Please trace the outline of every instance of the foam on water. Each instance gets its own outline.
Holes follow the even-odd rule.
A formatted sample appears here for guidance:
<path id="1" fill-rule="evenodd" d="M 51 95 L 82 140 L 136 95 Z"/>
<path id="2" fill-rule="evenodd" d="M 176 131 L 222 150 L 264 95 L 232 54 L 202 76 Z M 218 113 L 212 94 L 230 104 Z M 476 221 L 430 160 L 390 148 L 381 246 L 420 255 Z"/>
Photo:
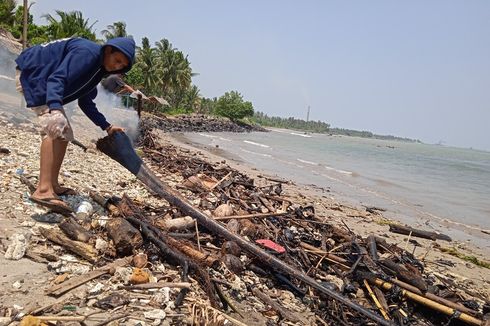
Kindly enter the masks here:
<path id="1" fill-rule="evenodd" d="M 271 146 L 263 144 L 247 140 L 242 141 L 244 142 L 255 146 L 257 146 L 265 148 L 269 148 Z"/>

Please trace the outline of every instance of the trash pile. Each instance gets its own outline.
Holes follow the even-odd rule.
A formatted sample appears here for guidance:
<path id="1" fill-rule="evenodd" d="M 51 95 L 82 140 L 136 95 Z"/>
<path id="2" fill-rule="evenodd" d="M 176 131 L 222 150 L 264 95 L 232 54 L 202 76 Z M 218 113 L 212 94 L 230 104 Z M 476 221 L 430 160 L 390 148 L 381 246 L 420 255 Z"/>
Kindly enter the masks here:
<path id="1" fill-rule="evenodd" d="M 300 205 L 284 191 L 285 180 L 271 179 L 261 186 L 253 179 L 229 167 L 226 162 L 212 163 L 204 161 L 189 151 L 159 141 L 149 128 L 142 128 L 138 151 L 145 164 L 166 188 L 157 189 L 155 195 L 163 193 L 167 201 L 134 197 L 128 194 L 120 197 L 91 190 L 90 197 L 69 196 L 65 199 L 77 211 L 65 217 L 53 213 L 47 214 L 57 220 L 55 227 L 41 227 L 35 250 L 26 250 L 29 241 L 20 235 L 13 238 L 5 254 L 10 259 L 18 259 L 28 253 L 28 258 L 44 263 L 58 276 L 46 288 L 46 293 L 60 299 L 26 313 L 0 307 L 0 321 L 19 320 L 21 325 L 44 325 L 50 322 L 66 325 L 341 325 L 488 325 L 490 317 L 490 304 L 482 297 L 467 293 L 460 285 L 444 275 L 427 271 L 423 259 L 375 234 L 362 238 L 348 228 L 332 225 L 327 217 L 317 214 L 313 205 Z M 414 237 L 425 236 L 450 241 L 445 235 L 425 233 L 421 230 L 395 225 L 391 231 L 408 234 L 408 242 L 415 243 Z M 32 190 L 31 180 L 20 175 L 23 182 Z"/>

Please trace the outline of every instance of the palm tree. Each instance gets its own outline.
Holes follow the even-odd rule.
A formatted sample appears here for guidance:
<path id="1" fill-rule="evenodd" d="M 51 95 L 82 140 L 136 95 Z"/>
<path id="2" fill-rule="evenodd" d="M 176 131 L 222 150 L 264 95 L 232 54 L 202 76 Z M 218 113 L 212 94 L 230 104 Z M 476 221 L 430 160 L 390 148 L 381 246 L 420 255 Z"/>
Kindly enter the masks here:
<path id="1" fill-rule="evenodd" d="M 5 27 L 10 27 L 14 24 L 15 18 L 15 10 L 16 4 L 15 0 L 0 0 L 0 26 Z"/>
<path id="2" fill-rule="evenodd" d="M 59 21 L 51 15 L 49 14 L 43 16 L 47 21 L 49 25 L 48 30 L 49 38 L 50 40 L 76 36 L 86 38 L 92 40 L 96 39 L 94 31 L 92 29 L 97 21 L 89 25 L 89 19 L 84 19 L 83 15 L 80 11 L 76 11 L 66 12 L 60 10 L 56 10 L 56 14 L 57 14 L 60 20 Z"/>
<path id="3" fill-rule="evenodd" d="M 143 87 L 145 92 L 150 93 L 155 89 L 157 77 L 155 71 L 156 65 L 155 60 L 156 58 L 155 53 L 155 49 L 151 48 L 147 37 L 142 38 L 142 46 L 137 48 L 137 53 L 136 66 L 142 70 L 143 76 Z"/>
<path id="4" fill-rule="evenodd" d="M 113 25 L 108 25 L 106 30 L 102 30 L 101 33 L 105 38 L 106 40 L 107 41 L 114 38 L 119 37 L 131 37 L 133 36 L 127 34 L 126 27 L 126 23 L 122 21 L 119 21 L 112 24 Z"/>
<path id="5" fill-rule="evenodd" d="M 191 111 L 200 111 L 201 98 L 199 89 L 196 85 L 192 85 L 187 91 L 185 96 L 186 98 L 187 105 L 191 108 Z"/>
<path id="6" fill-rule="evenodd" d="M 185 90 L 191 85 L 192 71 L 190 64 L 187 58 L 181 51 L 177 51 L 171 48 L 167 50 L 157 49 L 157 67 L 158 81 L 161 88 L 162 95 L 167 95 L 172 92 L 175 92 L 179 90 Z"/>

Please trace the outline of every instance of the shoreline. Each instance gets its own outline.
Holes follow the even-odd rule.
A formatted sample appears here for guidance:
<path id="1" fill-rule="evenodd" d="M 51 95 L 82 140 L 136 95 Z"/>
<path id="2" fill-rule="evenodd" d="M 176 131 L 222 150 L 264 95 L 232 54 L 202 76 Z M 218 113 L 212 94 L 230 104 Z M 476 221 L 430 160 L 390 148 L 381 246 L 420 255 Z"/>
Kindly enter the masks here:
<path id="1" fill-rule="evenodd" d="M 425 229 L 429 228 L 433 231 L 444 233 L 461 242 L 470 243 L 474 246 L 490 252 L 490 245 L 488 238 L 490 231 L 478 225 L 468 224 L 452 220 L 443 216 L 437 215 L 414 204 L 399 198 L 395 199 L 384 195 L 372 195 L 372 191 L 370 191 L 367 200 L 360 195 L 356 197 L 355 193 L 363 190 L 357 189 L 350 191 L 344 191 L 351 186 L 340 179 L 328 186 L 325 186 L 302 183 L 301 181 L 290 178 L 301 185 L 309 185 L 320 190 L 327 187 L 331 196 L 335 195 L 335 199 L 341 202 L 358 208 L 369 206 L 377 206 L 387 209 L 383 214 L 386 218 L 405 224 L 408 224 Z M 250 163 L 245 162 L 238 156 L 223 149 L 210 146 L 196 141 L 187 136 L 187 133 L 168 133 L 177 141 L 179 146 L 184 145 L 189 146 L 189 149 L 202 150 L 206 151 L 216 156 L 234 161 L 240 163 L 242 167 Z M 348 187 L 341 191 L 340 187 L 335 187 L 335 183 Z M 273 170 L 266 172 L 275 174 Z M 287 177 L 284 173 L 281 177 Z M 314 195 L 321 195 L 321 193 L 317 193 Z"/>
<path id="2" fill-rule="evenodd" d="M 257 180 L 265 176 L 285 179 L 277 175 L 269 175 L 265 172 L 249 166 L 238 157 L 220 148 L 211 147 L 194 142 L 187 138 L 184 133 L 166 133 L 160 132 L 161 136 L 175 146 L 187 149 L 192 152 L 202 153 L 205 160 L 212 161 L 221 161 L 225 159 L 227 164 L 245 174 Z M 299 194 L 306 199 L 310 198 L 312 202 L 318 202 L 322 206 L 341 206 L 348 207 L 351 211 L 350 217 L 357 217 L 365 220 L 370 215 L 365 210 L 365 206 L 358 205 L 355 199 L 349 198 L 343 195 L 338 195 L 334 190 L 328 189 L 312 184 L 304 184 L 293 182 L 293 188 L 301 188 L 301 192 L 297 189 L 296 193 Z M 348 225 L 357 233 L 366 237 L 370 232 L 388 233 L 387 226 L 390 222 L 397 222 L 404 224 L 399 215 L 395 212 L 382 212 L 382 217 L 378 215 L 378 220 L 371 220 L 373 227 L 369 227 L 367 232 L 365 226 L 358 227 L 356 224 Z M 445 247 L 462 246 L 483 259 L 487 257 L 488 248 L 486 249 L 472 241 L 454 240 L 450 243 L 444 243 Z M 451 225 L 457 223 L 451 221 L 442 226 L 450 229 Z M 331 209 L 325 209 L 324 214 L 331 213 Z M 399 234 L 389 233 L 393 237 L 398 238 Z M 419 220 L 418 223 L 422 225 L 424 222 Z M 484 244 L 488 247 L 488 242 Z M 325 201 L 326 205 L 321 202 Z M 447 233 L 445 229 L 443 233 Z M 415 217 L 412 219 L 419 219 Z"/>

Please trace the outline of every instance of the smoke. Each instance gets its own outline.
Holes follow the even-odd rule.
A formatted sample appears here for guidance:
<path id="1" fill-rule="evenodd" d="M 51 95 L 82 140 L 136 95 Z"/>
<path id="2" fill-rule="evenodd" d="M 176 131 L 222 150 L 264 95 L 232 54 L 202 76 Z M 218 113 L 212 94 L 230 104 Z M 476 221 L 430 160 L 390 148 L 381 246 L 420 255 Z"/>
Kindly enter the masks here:
<path id="1" fill-rule="evenodd" d="M 138 127 L 139 119 L 136 110 L 132 107 L 126 108 L 123 104 L 123 98 L 107 91 L 99 84 L 97 90 L 98 90 L 98 94 L 95 100 L 98 109 L 106 118 L 108 122 L 114 125 L 122 127 L 126 130 L 126 134 L 134 141 L 138 136 Z"/>

